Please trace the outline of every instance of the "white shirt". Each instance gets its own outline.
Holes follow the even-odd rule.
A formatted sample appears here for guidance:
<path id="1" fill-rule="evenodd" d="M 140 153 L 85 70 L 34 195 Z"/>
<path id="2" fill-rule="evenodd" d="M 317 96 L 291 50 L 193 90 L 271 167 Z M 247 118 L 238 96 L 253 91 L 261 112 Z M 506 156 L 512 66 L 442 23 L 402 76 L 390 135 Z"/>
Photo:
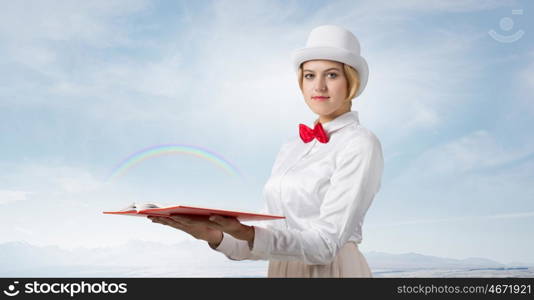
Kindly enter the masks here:
<path id="1" fill-rule="evenodd" d="M 329 143 L 323 144 L 315 139 L 305 144 L 299 137 L 284 144 L 277 155 L 270 177 L 264 186 L 263 195 L 265 203 L 265 213 L 286 216 L 284 220 L 266 221 L 265 226 L 255 226 L 255 237 L 251 250 L 247 241 L 237 239 L 225 233 L 219 246 L 215 249 L 233 260 L 257 259 L 268 260 L 300 260 L 307 264 L 327 264 L 333 261 L 340 248 L 347 242 L 352 241 L 358 244 L 362 241 L 362 226 L 365 215 L 380 187 L 383 170 L 383 156 L 380 141 L 372 132 L 360 125 L 357 111 L 349 111 L 328 122 L 322 124 L 329 138 Z"/>

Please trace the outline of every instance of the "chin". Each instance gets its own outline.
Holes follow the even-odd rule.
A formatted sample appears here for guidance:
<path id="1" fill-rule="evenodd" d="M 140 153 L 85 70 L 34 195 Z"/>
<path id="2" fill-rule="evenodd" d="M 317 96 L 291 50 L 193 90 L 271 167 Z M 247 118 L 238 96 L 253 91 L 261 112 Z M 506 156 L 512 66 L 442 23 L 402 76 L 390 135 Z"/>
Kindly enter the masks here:
<path id="1" fill-rule="evenodd" d="M 336 106 L 331 104 L 333 103 L 316 103 L 316 100 L 311 100 L 307 102 L 308 107 L 316 114 L 319 115 L 330 115 L 336 111 L 336 109 L 339 109 L 339 107 L 334 107 Z"/>
<path id="2" fill-rule="evenodd" d="M 310 106 L 310 108 L 315 114 L 320 115 L 329 115 L 335 110 L 330 109 L 327 107 L 317 107 L 317 105 L 313 106 Z"/>

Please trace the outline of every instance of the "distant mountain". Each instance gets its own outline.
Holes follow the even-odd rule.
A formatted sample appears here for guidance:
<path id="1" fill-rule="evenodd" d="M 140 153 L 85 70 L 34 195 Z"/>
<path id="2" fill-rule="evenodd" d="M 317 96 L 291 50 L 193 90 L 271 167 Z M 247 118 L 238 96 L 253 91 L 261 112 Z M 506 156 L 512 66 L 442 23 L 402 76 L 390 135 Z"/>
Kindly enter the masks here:
<path id="1" fill-rule="evenodd" d="M 0 277 L 266 277 L 267 261 L 234 261 L 227 259 L 224 255 L 209 248 L 205 242 L 190 240 L 170 245 L 154 242 L 134 240 L 122 245 L 114 247 L 63 249 L 56 246 L 39 247 L 23 242 L 12 242 L 0 244 Z M 531 273 L 526 264 L 516 263 L 512 266 L 483 258 L 454 259 L 430 256 L 416 253 L 392 254 L 372 251 L 364 254 L 375 274 L 399 274 L 399 272 L 412 272 L 410 276 L 420 276 L 420 270 L 440 269 L 441 274 L 446 270 L 480 270 L 492 272 L 502 270 L 509 272 L 514 267 L 521 267 Z M 433 276 L 426 272 L 424 276 Z"/>
<path id="2" fill-rule="evenodd" d="M 472 277 L 507 278 L 511 277 L 534 278 L 534 265 L 517 262 L 510 264 L 505 264 L 484 258 L 473 257 L 464 259 L 454 259 L 423 255 L 416 253 L 393 254 L 373 251 L 364 254 L 373 272 L 373 277 L 402 277 L 419 278 L 436 277 L 440 278 L 453 277 L 458 277 L 463 278 Z"/>
<path id="3" fill-rule="evenodd" d="M 392 269 L 409 269 L 432 268 L 499 268 L 506 267 L 505 264 L 488 259 L 475 257 L 463 259 L 458 259 L 446 258 L 424 255 L 416 253 L 394 254 L 372 251 L 364 254 L 370 265 L 375 268 Z M 522 264 L 526 266 L 528 264 Z"/>
<path id="4" fill-rule="evenodd" d="M 0 277 L 115 277 L 265 277 L 267 266 L 267 261 L 231 261 L 222 254 L 211 249 L 205 242 L 197 241 L 185 241 L 170 245 L 152 242 L 134 240 L 116 247 L 86 248 L 77 248 L 73 250 L 67 250 L 54 246 L 41 247 L 31 245 L 25 242 L 12 242 L 0 244 Z"/>

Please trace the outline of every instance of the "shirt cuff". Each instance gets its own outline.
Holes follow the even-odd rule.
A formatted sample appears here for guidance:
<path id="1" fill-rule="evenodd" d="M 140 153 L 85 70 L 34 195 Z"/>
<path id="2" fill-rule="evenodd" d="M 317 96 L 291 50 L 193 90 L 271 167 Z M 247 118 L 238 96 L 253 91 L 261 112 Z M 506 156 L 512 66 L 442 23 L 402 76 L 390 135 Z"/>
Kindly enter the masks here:
<path id="1" fill-rule="evenodd" d="M 253 246 L 251 250 L 252 254 L 260 257 L 264 257 L 266 260 L 270 256 L 272 248 L 273 233 L 269 230 L 263 227 L 254 226 L 254 230 L 255 230 Z"/>
<path id="2" fill-rule="evenodd" d="M 228 258 L 233 260 L 259 259 L 252 256 L 251 255 L 249 247 L 247 241 L 237 239 L 227 233 L 223 233 L 223 238 L 218 246 L 214 250 L 222 253 Z"/>
<path id="3" fill-rule="evenodd" d="M 219 245 L 214 250 L 221 252 L 225 254 L 230 255 L 235 246 L 235 238 L 224 232 L 223 233 L 223 237 Z"/>

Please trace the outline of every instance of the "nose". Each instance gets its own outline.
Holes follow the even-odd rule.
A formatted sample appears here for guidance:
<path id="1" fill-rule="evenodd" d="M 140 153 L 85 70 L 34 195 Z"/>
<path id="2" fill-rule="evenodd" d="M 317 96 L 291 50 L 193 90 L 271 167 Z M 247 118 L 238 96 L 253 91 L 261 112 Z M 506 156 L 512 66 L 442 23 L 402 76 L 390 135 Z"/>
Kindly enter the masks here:
<path id="1" fill-rule="evenodd" d="M 318 76 L 319 78 L 316 80 L 314 88 L 315 91 L 322 91 L 326 90 L 326 83 L 325 79 Z"/>

